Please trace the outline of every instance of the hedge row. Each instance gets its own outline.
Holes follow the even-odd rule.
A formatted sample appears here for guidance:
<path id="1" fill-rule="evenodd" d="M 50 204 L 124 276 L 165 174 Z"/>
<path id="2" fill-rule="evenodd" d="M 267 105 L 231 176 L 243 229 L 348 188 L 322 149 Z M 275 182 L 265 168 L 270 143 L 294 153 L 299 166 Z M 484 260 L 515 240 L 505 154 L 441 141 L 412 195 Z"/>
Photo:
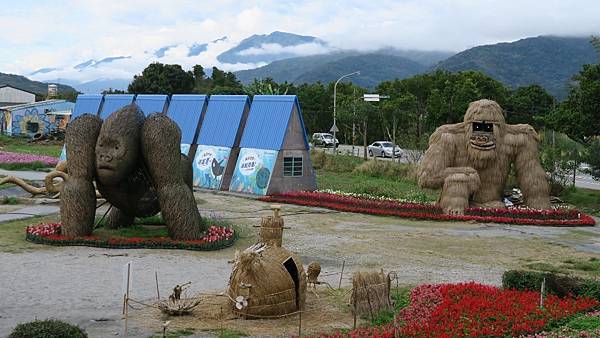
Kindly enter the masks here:
<path id="1" fill-rule="evenodd" d="M 508 289 L 540 291 L 543 279 L 546 278 L 546 288 L 547 292 L 561 296 L 569 294 L 577 296 L 586 296 L 600 301 L 600 280 L 582 278 L 543 272 L 528 271 L 522 270 L 509 270 L 504 273 L 502 279 L 503 288 Z"/>

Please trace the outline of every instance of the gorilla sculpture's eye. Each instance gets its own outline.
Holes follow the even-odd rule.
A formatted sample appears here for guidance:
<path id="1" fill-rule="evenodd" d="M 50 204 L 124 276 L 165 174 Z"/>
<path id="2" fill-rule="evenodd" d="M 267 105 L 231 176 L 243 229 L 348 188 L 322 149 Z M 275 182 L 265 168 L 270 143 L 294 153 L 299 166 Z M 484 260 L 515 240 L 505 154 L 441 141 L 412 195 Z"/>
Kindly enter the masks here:
<path id="1" fill-rule="evenodd" d="M 493 125 L 492 123 L 478 122 L 473 122 L 473 131 L 489 132 L 493 132 Z"/>

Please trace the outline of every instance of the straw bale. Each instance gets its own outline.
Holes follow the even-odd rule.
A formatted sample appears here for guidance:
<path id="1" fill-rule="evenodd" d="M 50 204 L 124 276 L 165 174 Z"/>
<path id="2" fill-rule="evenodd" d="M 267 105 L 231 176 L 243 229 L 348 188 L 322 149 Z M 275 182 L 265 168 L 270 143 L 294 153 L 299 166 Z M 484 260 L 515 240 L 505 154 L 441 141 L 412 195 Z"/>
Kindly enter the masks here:
<path id="1" fill-rule="evenodd" d="M 390 310 L 392 307 L 392 300 L 390 296 L 390 287 L 391 281 L 390 277 L 381 271 L 379 272 L 356 272 L 353 276 L 353 286 L 351 298 L 351 304 L 353 313 L 360 315 L 364 315 L 368 314 L 372 317 L 382 310 Z"/>
<path id="2" fill-rule="evenodd" d="M 240 253 L 236 254 L 236 258 L 231 276 L 227 293 L 232 301 L 232 311 L 240 316 L 248 318 L 257 318 L 290 314 L 303 309 L 306 295 L 306 276 L 300 259 L 294 254 L 283 248 L 268 246 L 261 243 L 253 246 Z M 239 296 L 245 296 L 248 304 L 241 309 L 237 309 L 235 301 Z M 292 270 L 291 274 L 288 269 Z"/>
<path id="3" fill-rule="evenodd" d="M 284 221 L 282 217 L 270 216 L 265 216 L 267 217 L 262 217 L 259 235 L 260 242 L 266 244 L 270 246 L 281 247 L 282 245 L 282 240 L 284 224 Z"/>

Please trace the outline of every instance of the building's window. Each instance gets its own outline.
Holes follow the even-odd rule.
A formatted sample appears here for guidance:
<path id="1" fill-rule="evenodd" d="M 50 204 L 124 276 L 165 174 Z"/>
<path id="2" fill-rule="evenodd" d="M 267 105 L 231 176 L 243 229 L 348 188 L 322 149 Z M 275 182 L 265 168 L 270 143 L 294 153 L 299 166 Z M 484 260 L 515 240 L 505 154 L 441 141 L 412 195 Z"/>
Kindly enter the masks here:
<path id="1" fill-rule="evenodd" d="M 303 157 L 284 157 L 283 162 L 283 177 L 297 177 L 302 176 L 303 172 Z"/>
<path id="2" fill-rule="evenodd" d="M 27 132 L 32 133 L 37 133 L 39 130 L 39 123 L 33 122 L 27 122 L 26 129 L 27 127 Z"/>

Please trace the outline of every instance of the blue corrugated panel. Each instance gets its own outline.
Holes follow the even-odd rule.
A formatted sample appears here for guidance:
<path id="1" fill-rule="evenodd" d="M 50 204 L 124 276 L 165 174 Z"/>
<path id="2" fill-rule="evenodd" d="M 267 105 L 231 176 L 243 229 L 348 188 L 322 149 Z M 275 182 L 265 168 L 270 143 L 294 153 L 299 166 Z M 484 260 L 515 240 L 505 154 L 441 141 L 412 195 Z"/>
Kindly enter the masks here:
<path id="1" fill-rule="evenodd" d="M 186 144 L 192 144 L 194 140 L 193 139 L 195 135 L 199 120 L 206 106 L 206 95 L 180 95 L 172 95 L 167 115 L 176 122 L 180 128 L 182 133 L 182 138 L 181 143 Z"/>
<path id="2" fill-rule="evenodd" d="M 74 109 L 71 116 L 71 120 L 72 120 L 81 115 L 86 113 L 94 115 L 97 115 L 103 98 L 103 94 L 81 94 L 77 96 L 77 97 Z"/>
<path id="3" fill-rule="evenodd" d="M 141 94 L 136 96 L 135 102 L 140 108 L 144 113 L 147 117 L 149 114 L 157 112 L 162 113 L 168 98 L 168 95 L 157 95 Z"/>
<path id="4" fill-rule="evenodd" d="M 206 113 L 202 125 L 198 139 L 197 144 L 206 145 L 229 147 L 235 146 L 235 140 L 243 113 L 249 104 L 249 99 L 247 95 L 211 95 Z"/>
<path id="5" fill-rule="evenodd" d="M 104 96 L 104 103 L 102 107 L 102 111 L 100 113 L 100 118 L 103 120 L 107 118 L 111 114 L 121 108 L 131 103 L 134 98 L 134 94 L 109 94 Z"/>
<path id="6" fill-rule="evenodd" d="M 240 148 L 250 148 L 263 149 L 280 150 L 283 144 L 286 132 L 294 106 L 296 106 L 298 112 L 304 138 L 306 149 L 308 149 L 308 144 L 302 116 L 296 95 L 256 95 L 253 99 L 244 131 L 240 144 Z"/>

